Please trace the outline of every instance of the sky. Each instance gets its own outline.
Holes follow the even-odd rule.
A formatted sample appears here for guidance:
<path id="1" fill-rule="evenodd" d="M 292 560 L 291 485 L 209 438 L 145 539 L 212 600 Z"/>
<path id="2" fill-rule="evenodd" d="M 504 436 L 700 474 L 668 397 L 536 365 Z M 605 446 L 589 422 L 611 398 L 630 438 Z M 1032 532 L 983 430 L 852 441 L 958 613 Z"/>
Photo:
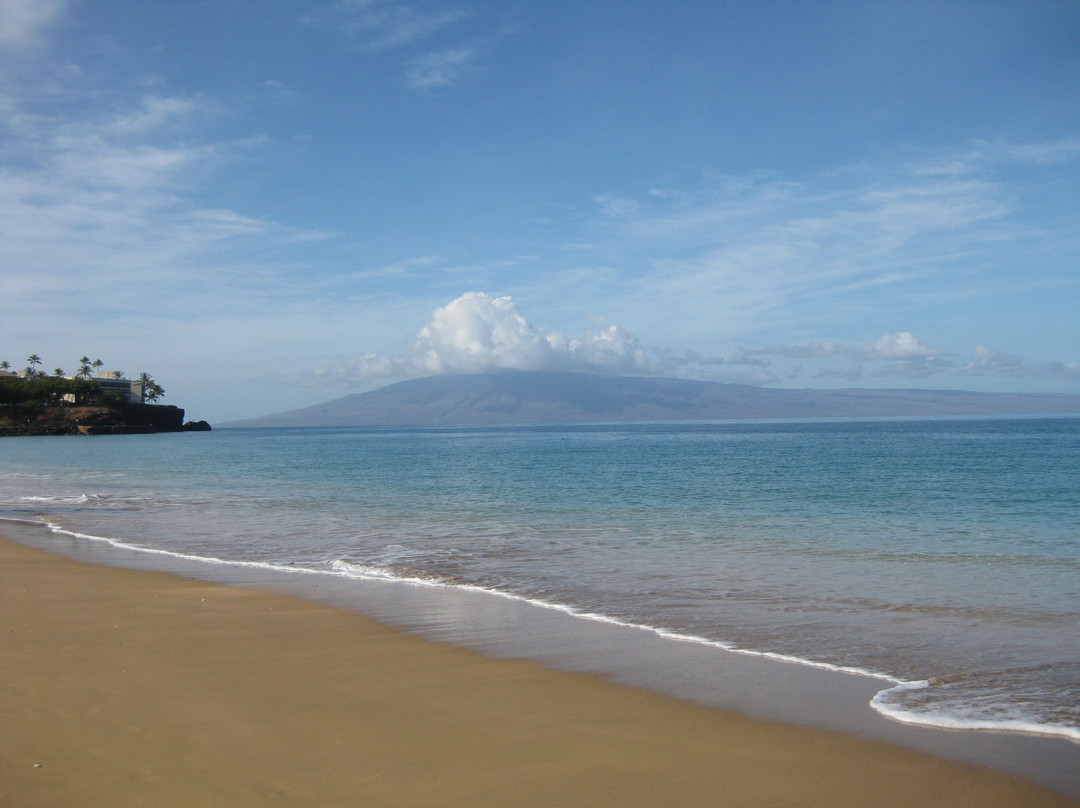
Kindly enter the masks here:
<path id="1" fill-rule="evenodd" d="M 906 387 L 1080 393 L 1080 2 L 1073 0 L 926 2 L 445 0 L 0 0 L 0 358 L 21 369 L 30 355 L 72 374 L 84 354 L 132 377 L 147 371 L 191 418 L 224 421 L 300 407 L 417 376 L 510 368 L 656 375 L 782 387 Z"/>

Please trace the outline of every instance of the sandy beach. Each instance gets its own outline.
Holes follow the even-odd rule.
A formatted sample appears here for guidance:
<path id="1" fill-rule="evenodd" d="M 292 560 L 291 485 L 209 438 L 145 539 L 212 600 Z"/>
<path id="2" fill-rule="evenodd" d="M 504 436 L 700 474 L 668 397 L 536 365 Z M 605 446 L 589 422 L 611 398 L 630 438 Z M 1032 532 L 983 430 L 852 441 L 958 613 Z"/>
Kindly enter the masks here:
<path id="1" fill-rule="evenodd" d="M 0 806 L 79 806 L 598 805 L 1063 806 L 1077 803 L 1019 778 L 816 730 L 773 725 L 521 661 L 496 660 L 396 631 L 351 613 L 244 588 L 211 585 L 155 573 L 90 566 L 0 540 Z"/>

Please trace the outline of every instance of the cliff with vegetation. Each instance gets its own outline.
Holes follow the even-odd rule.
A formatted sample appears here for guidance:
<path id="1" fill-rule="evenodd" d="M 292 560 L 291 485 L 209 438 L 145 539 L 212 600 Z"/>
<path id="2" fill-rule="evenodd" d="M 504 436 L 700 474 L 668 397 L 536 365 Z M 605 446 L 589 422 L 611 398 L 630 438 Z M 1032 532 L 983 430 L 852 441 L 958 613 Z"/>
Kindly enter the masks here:
<path id="1" fill-rule="evenodd" d="M 99 434 L 131 434 L 210 430 L 206 422 L 184 423 L 184 410 L 175 406 L 128 402 L 114 393 L 104 391 L 93 379 L 38 376 L 25 377 L 8 376 L 0 378 L 0 437 L 13 436 Z"/>
<path id="2" fill-rule="evenodd" d="M 116 407 L 90 406 L 86 407 L 68 406 L 21 408 L 14 412 L 0 410 L 0 437 L 7 436 L 97 434 L 133 434 L 184 431 L 184 409 L 166 405 L 125 405 Z"/>

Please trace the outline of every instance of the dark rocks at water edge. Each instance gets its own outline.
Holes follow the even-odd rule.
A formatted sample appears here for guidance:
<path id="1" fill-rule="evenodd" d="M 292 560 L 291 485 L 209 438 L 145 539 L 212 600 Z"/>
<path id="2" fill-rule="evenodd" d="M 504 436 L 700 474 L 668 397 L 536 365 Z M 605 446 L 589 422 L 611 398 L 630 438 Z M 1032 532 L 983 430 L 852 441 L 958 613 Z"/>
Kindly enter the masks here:
<path id="1" fill-rule="evenodd" d="M 981 393 L 958 390 L 883 389 L 780 389 L 665 378 L 603 376 L 585 373 L 506 371 L 486 374 L 442 376 L 411 380 L 305 408 L 222 425 L 232 427 L 292 427 L 445 425 L 475 425 L 788 418 L 921 417 L 1080 414 L 1080 395 L 1039 393 Z"/>
<path id="2" fill-rule="evenodd" d="M 211 431 L 211 426 L 205 421 L 184 421 L 185 412 L 182 408 L 165 405 L 129 404 L 119 407 L 92 406 L 88 407 L 66 406 L 28 408 L 23 407 L 7 412 L 0 411 L 0 436 L 90 435 L 145 434 L 196 431 Z"/>

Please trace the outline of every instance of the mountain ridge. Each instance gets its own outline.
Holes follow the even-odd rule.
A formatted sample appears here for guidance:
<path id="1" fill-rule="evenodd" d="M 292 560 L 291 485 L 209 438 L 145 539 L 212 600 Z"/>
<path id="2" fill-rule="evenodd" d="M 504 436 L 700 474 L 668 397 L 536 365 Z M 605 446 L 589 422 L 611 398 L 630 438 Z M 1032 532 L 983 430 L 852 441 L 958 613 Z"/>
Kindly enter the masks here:
<path id="1" fill-rule="evenodd" d="M 353 394 L 307 407 L 221 424 L 225 427 L 280 427 L 476 425 L 618 421 L 656 421 L 839 417 L 1080 414 L 1080 395 L 1045 393 L 981 393 L 961 390 L 885 389 L 780 389 L 658 377 L 608 376 L 570 372 L 502 371 L 493 373 L 437 376 L 408 380 L 363 393 Z"/>

